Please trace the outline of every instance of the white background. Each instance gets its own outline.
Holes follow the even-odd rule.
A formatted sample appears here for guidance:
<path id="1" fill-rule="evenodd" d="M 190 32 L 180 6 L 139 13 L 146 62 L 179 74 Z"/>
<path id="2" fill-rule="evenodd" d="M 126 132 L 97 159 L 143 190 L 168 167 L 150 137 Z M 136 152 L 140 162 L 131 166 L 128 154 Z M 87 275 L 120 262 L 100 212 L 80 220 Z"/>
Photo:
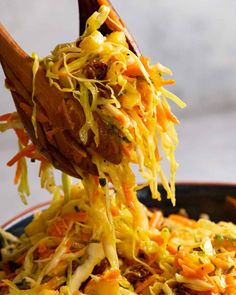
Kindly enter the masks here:
<path id="1" fill-rule="evenodd" d="M 189 108 L 180 111 L 173 104 L 173 108 L 183 123 L 178 128 L 180 140 L 177 155 L 180 166 L 177 179 L 181 181 L 213 181 L 236 182 L 236 176 L 236 40 L 236 0 L 206 0 L 113 0 L 114 5 L 120 13 L 137 40 L 144 55 L 151 57 L 153 62 L 159 61 L 173 70 L 177 84 L 170 88 L 187 102 Z M 76 0 L 0 0 L 0 20 L 18 42 L 29 54 L 34 50 L 41 56 L 46 55 L 56 44 L 74 40 L 78 35 L 78 13 Z M 17 189 L 13 186 L 14 168 L 8 168 L 4 165 L 17 151 L 16 141 L 13 132 L 0 134 L 0 223 L 26 209 L 17 196 Z M 29 206 L 45 200 L 49 198 L 46 192 L 40 190 L 37 174 L 37 164 L 32 164 L 30 171 L 30 183 L 32 195 L 29 199 Z M 4 89 L 4 77 L 0 69 L 0 114 L 15 110 L 9 93 Z"/>

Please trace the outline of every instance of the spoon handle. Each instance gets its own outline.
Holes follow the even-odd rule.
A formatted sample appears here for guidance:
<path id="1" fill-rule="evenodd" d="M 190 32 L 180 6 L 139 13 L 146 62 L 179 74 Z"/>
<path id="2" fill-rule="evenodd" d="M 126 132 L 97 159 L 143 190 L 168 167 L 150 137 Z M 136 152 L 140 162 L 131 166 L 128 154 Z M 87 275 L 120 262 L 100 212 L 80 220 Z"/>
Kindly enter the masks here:
<path id="1" fill-rule="evenodd" d="M 4 58 L 8 58 L 12 53 L 14 59 L 15 55 L 16 56 L 24 59 L 25 58 L 28 56 L 7 31 L 5 27 L 4 27 L 2 23 L 0 23 L 0 45 L 1 43 L 0 49 L 0 53 Z M 17 52 L 17 55 L 14 53 Z"/>
<path id="2" fill-rule="evenodd" d="M 24 85 L 28 91 L 31 89 L 32 79 L 31 68 L 32 70 L 32 59 L 25 52 L 17 43 L 13 38 L 7 31 L 4 26 L 0 23 L 0 59 L 1 63 L 7 64 L 10 69 L 13 70 L 15 76 L 19 78 L 20 76 L 20 80 L 23 81 Z"/>

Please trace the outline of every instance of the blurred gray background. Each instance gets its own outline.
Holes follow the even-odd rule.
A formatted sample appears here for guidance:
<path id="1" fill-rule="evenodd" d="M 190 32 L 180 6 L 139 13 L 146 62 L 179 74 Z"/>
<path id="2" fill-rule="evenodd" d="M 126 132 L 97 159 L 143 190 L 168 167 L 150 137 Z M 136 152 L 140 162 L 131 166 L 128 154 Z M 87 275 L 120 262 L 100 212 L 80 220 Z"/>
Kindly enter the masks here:
<path id="1" fill-rule="evenodd" d="M 172 104 L 173 109 L 178 115 L 182 123 L 178 128 L 180 142 L 177 153 L 177 158 L 180 164 L 177 176 L 177 181 L 209 181 L 236 182 L 236 36 L 236 0 L 230 0 L 127 0 L 113 0 L 114 5 L 120 13 L 135 37 L 144 55 L 151 57 L 153 63 L 159 61 L 172 69 L 177 84 L 168 88 L 184 100 L 188 106 L 185 110 L 180 110 Z M 74 40 L 78 35 L 78 13 L 76 0 L 0 0 L 0 20 L 18 42 L 29 54 L 34 50 L 41 56 L 46 55 L 56 44 Z M 17 188 L 12 185 L 15 168 L 8 168 L 4 165 L 17 151 L 16 139 L 12 131 L 0 135 L 0 223 L 8 219 L 26 208 L 17 197 Z M 30 183 L 32 195 L 29 199 L 29 206 L 49 199 L 48 194 L 40 189 L 37 177 L 38 169 L 37 164 L 32 164 L 30 170 Z M 14 106 L 8 91 L 4 89 L 4 76 L 0 69 L 0 114 L 14 111 Z"/>

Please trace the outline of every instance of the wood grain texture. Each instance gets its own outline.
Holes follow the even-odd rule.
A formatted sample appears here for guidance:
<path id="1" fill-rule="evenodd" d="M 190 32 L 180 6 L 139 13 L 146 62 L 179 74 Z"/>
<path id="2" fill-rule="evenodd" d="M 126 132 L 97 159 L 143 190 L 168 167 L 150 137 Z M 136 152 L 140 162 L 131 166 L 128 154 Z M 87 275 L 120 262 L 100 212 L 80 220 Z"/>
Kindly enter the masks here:
<path id="1" fill-rule="evenodd" d="M 119 139 L 112 135 L 109 129 L 109 126 L 104 123 L 95 112 L 94 114 L 99 128 L 100 142 L 98 146 L 95 145 L 93 135 L 90 134 L 88 142 L 84 146 L 79 137 L 79 131 L 85 122 L 85 118 L 83 110 L 79 102 L 75 100 L 71 94 L 65 94 L 54 87 L 50 86 L 44 69 L 40 65 L 36 74 L 34 103 L 35 101 L 38 116 L 44 120 L 37 120 L 37 127 L 38 135 L 35 134 L 35 130 L 32 124 L 32 114 L 34 105 L 32 99 L 32 73 L 33 59 L 26 54 L 14 40 L 2 25 L 0 27 L 0 60 L 10 88 L 15 105 L 25 127 L 32 141 L 40 152 L 57 168 L 75 177 L 80 177 L 77 171 L 76 166 L 86 173 L 97 174 L 97 170 L 95 166 L 91 161 L 91 150 L 101 155 L 104 159 L 117 164 L 121 162 L 121 149 Z"/>

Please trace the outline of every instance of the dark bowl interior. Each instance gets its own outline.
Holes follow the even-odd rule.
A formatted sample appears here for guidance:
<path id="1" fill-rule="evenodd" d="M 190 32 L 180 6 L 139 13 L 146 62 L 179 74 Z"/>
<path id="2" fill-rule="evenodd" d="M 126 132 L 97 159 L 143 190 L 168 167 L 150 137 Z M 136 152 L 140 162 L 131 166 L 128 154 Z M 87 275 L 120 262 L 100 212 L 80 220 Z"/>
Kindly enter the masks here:
<path id="1" fill-rule="evenodd" d="M 145 204 L 148 207 L 154 207 L 162 210 L 166 216 L 172 213 L 177 213 L 181 208 L 185 209 L 191 218 L 198 219 L 200 214 L 204 213 L 208 214 L 211 220 L 216 222 L 221 221 L 230 221 L 236 224 L 236 185 L 212 184 L 185 184 L 176 184 L 176 196 L 177 202 L 175 207 L 173 207 L 170 201 L 166 197 L 166 193 L 161 185 L 159 189 L 162 196 L 162 201 L 160 202 L 151 198 L 151 194 L 150 190 L 147 186 L 138 192 L 138 196 L 141 202 Z M 10 232 L 18 236 L 23 233 L 25 227 L 32 219 L 32 215 L 21 220 L 7 229 Z"/>
<path id="2" fill-rule="evenodd" d="M 173 207 L 170 201 L 166 197 L 166 193 L 161 185 L 159 190 L 160 190 L 162 197 L 162 201 L 160 202 L 151 198 L 151 194 L 150 189 L 146 187 L 138 192 L 139 199 L 148 207 L 155 207 L 162 210 L 166 216 L 172 213 L 177 213 L 181 208 L 185 209 L 190 217 L 194 219 L 199 219 L 200 214 L 204 213 L 208 214 L 211 220 L 216 222 L 223 221 L 230 221 L 236 224 L 236 185 L 212 184 L 176 184 L 176 205 L 177 206 Z"/>

